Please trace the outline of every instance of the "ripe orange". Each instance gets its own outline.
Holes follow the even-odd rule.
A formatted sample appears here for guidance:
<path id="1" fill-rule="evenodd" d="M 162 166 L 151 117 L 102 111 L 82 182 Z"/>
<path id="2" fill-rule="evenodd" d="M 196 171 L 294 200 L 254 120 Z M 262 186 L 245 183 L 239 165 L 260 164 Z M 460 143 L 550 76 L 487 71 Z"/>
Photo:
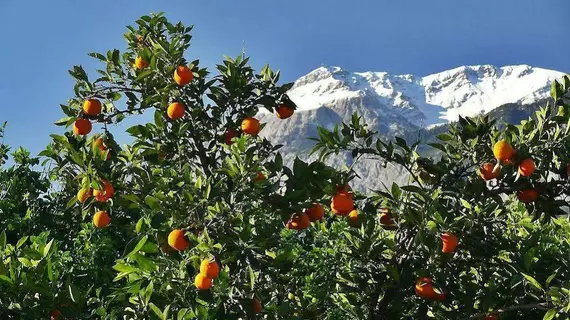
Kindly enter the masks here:
<path id="1" fill-rule="evenodd" d="M 436 292 L 433 286 L 433 282 L 431 278 L 427 277 L 421 277 L 416 280 L 415 289 L 416 295 L 427 300 L 442 300 L 445 298 L 445 294 Z"/>
<path id="2" fill-rule="evenodd" d="M 353 227 L 358 227 L 360 226 L 360 222 L 358 218 L 359 213 L 358 212 L 357 210 L 352 210 L 349 214 L 347 218 L 348 224 Z"/>
<path id="3" fill-rule="evenodd" d="M 107 227 L 110 223 L 111 219 L 109 215 L 106 211 L 97 211 L 93 217 L 93 224 L 98 228 L 103 228 Z"/>
<path id="4" fill-rule="evenodd" d="M 487 181 L 490 180 L 497 178 L 500 174 L 500 167 L 497 167 L 497 169 L 493 169 L 495 168 L 495 164 L 493 163 L 485 163 L 481 166 L 480 170 L 480 174 L 483 180 Z"/>
<path id="5" fill-rule="evenodd" d="M 92 125 L 90 121 L 87 119 L 77 119 L 74 123 L 73 128 L 73 132 L 77 135 L 86 135 L 90 133 L 92 129 Z"/>
<path id="6" fill-rule="evenodd" d="M 493 314 L 487 314 L 489 315 L 485 316 L 484 320 L 498 320 L 498 315 L 491 313 Z"/>
<path id="7" fill-rule="evenodd" d="M 83 111 L 86 115 L 95 116 L 99 115 L 101 113 L 102 109 L 102 105 L 100 101 L 96 99 L 88 99 L 84 101 L 83 106 Z"/>
<path id="8" fill-rule="evenodd" d="M 264 181 L 266 179 L 265 175 L 262 172 L 258 172 L 255 178 L 254 177 L 254 182 L 256 183 Z"/>
<path id="9" fill-rule="evenodd" d="M 314 222 L 322 219 L 324 215 L 324 208 L 318 203 L 313 203 L 313 206 L 305 210 L 305 212 L 309 218 L 311 222 Z"/>
<path id="10" fill-rule="evenodd" d="M 282 105 L 277 106 L 275 110 L 276 110 L 277 116 L 280 119 L 286 119 L 292 116 L 295 110 L 286 105 L 282 104 Z"/>
<path id="11" fill-rule="evenodd" d="M 523 176 L 528 177 L 532 175 L 535 172 L 536 168 L 535 164 L 532 158 L 525 158 L 519 165 L 519 167 L 518 172 Z"/>
<path id="12" fill-rule="evenodd" d="M 208 259 L 204 259 L 201 263 L 200 268 L 200 273 L 208 278 L 213 279 L 217 278 L 219 274 L 220 270 L 220 268 L 218 264 L 215 260 Z"/>
<path id="13" fill-rule="evenodd" d="M 307 229 L 310 225 L 310 219 L 308 215 L 304 213 L 295 213 L 287 223 L 287 227 L 288 229 L 301 230 Z"/>
<path id="14" fill-rule="evenodd" d="M 108 181 L 104 180 L 101 181 L 104 189 L 100 190 L 94 190 L 93 193 L 97 201 L 102 202 L 106 202 L 113 197 L 114 193 L 114 188 Z"/>
<path id="15" fill-rule="evenodd" d="M 101 153 L 102 154 L 103 154 L 108 151 L 106 150 L 108 149 L 104 142 L 105 141 L 101 138 L 98 138 L 93 142 L 96 148 L 98 148 Z M 107 160 L 109 160 L 111 156 L 110 153 L 108 153 L 106 159 Z"/>
<path id="16" fill-rule="evenodd" d="M 331 208 L 334 214 L 344 216 L 348 215 L 354 208 L 354 204 L 352 198 L 352 194 L 345 192 L 340 192 L 335 195 L 332 199 L 331 204 Z"/>
<path id="17" fill-rule="evenodd" d="M 211 279 L 200 273 L 196 275 L 195 280 L 195 285 L 197 289 L 202 290 L 207 290 L 211 288 L 212 286 L 212 279 Z"/>
<path id="18" fill-rule="evenodd" d="M 193 74 L 191 70 L 186 66 L 178 66 L 174 72 L 174 79 L 177 84 L 181 86 L 183 86 L 189 83 L 193 80 Z"/>
<path id="19" fill-rule="evenodd" d="M 59 310 L 55 309 L 57 310 L 52 310 L 50 313 L 50 319 L 53 320 L 57 320 L 61 319 L 62 314 Z"/>
<path id="20" fill-rule="evenodd" d="M 179 251 L 183 251 L 187 249 L 188 248 L 190 244 L 183 231 L 179 229 L 176 229 L 171 232 L 170 233 L 168 237 L 168 244 L 173 248 Z"/>
<path id="21" fill-rule="evenodd" d="M 511 145 L 505 140 L 501 140 L 496 143 L 495 144 L 493 148 L 493 152 L 496 159 L 500 161 L 505 161 L 510 159 L 515 155 L 515 151 Z"/>
<path id="22" fill-rule="evenodd" d="M 443 242 L 442 252 L 445 253 L 453 253 L 456 249 L 458 245 L 458 240 L 457 236 L 450 232 L 446 232 L 441 235 L 441 238 Z"/>
<path id="23" fill-rule="evenodd" d="M 232 139 L 238 137 L 239 135 L 237 131 L 231 128 L 224 133 L 224 142 L 228 145 L 234 144 L 233 143 Z"/>
<path id="24" fill-rule="evenodd" d="M 167 114 L 170 119 L 175 120 L 182 118 L 185 112 L 185 108 L 183 104 L 178 102 L 173 102 L 175 103 L 170 104 L 167 110 Z"/>
<path id="25" fill-rule="evenodd" d="M 261 302 L 258 298 L 254 297 L 252 300 L 252 308 L 254 313 L 257 314 L 262 312 L 262 306 Z"/>
<path id="26" fill-rule="evenodd" d="M 92 192 L 91 188 L 83 188 L 79 190 L 77 194 L 77 199 L 80 203 L 84 203 L 86 202 L 88 198 L 92 196 Z"/>
<path id="27" fill-rule="evenodd" d="M 255 136 L 260 132 L 261 128 L 260 122 L 256 119 L 252 117 L 247 117 L 242 121 L 241 126 L 242 131 L 247 134 Z"/>
<path id="28" fill-rule="evenodd" d="M 530 203 L 536 201 L 538 198 L 538 192 L 534 189 L 525 189 L 517 192 L 517 197 L 521 202 L 526 203 Z"/>
<path id="29" fill-rule="evenodd" d="M 138 69 L 144 69 L 148 67 L 149 65 L 150 64 L 141 57 L 139 56 L 135 59 L 135 63 L 134 66 Z"/>

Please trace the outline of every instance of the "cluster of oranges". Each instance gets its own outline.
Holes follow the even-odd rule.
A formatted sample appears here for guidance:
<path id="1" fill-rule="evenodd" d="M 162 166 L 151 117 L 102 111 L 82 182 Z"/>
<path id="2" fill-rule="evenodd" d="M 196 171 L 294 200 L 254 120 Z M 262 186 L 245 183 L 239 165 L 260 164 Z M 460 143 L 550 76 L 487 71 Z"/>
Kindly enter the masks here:
<path id="1" fill-rule="evenodd" d="M 204 259 L 201 263 L 200 268 L 200 272 L 196 275 L 195 280 L 195 285 L 198 290 L 207 290 L 211 288 L 213 284 L 213 280 L 218 277 L 220 270 L 219 264 L 213 259 Z"/>
<path id="2" fill-rule="evenodd" d="M 301 213 L 297 213 L 292 216 L 286 224 L 287 229 L 302 230 L 307 229 L 310 225 L 311 222 L 315 222 L 321 220 L 324 216 L 324 209 L 321 204 L 315 202 L 312 206 Z"/>
<path id="3" fill-rule="evenodd" d="M 81 203 L 85 203 L 89 198 L 94 197 L 97 202 L 104 203 L 108 202 L 114 196 L 115 190 L 112 184 L 105 180 L 101 180 L 102 189 L 98 190 L 93 190 L 90 188 L 83 188 L 78 191 L 76 198 Z M 107 211 L 100 210 L 102 211 L 97 211 L 93 217 L 93 224 L 98 228 L 103 228 L 107 227 L 111 223 L 111 219 Z"/>

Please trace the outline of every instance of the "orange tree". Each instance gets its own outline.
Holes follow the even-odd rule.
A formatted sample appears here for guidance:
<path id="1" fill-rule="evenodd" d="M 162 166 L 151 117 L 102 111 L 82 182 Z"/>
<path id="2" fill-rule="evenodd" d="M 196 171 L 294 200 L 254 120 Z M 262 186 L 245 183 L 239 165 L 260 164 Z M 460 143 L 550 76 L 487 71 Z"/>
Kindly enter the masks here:
<path id="1" fill-rule="evenodd" d="M 333 153 L 351 153 L 355 164 L 365 157 L 407 168 L 412 184 L 403 186 L 393 185 L 368 197 L 358 196 L 355 202 L 360 211 L 361 226 L 347 234 L 348 264 L 339 266 L 342 271 L 338 285 L 343 286 L 344 301 L 336 303 L 358 318 L 379 319 L 411 318 L 470 319 L 539 319 L 568 318 L 570 306 L 570 276 L 568 268 L 570 250 L 568 217 L 570 188 L 570 136 L 568 92 L 570 88 L 570 78 L 566 76 L 551 87 L 552 100 L 532 118 L 519 124 L 497 127 L 496 122 L 484 117 L 477 119 L 463 119 L 452 125 L 448 133 L 437 135 L 438 141 L 428 145 L 440 151 L 437 159 L 424 158 L 417 152 L 418 143 L 411 145 L 399 138 L 387 143 L 377 138 L 355 114 L 350 124 L 343 124 L 332 132 L 321 128 L 315 150 L 324 158 Z M 344 174 L 349 177 L 358 174 L 349 168 Z"/>

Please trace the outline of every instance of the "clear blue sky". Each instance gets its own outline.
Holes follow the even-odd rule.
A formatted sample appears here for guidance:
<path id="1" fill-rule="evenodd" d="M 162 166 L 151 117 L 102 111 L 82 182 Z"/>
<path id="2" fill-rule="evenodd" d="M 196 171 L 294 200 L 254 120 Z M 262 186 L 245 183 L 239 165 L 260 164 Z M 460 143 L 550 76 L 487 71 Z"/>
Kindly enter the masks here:
<path id="1" fill-rule="evenodd" d="M 124 49 L 124 27 L 146 13 L 163 11 L 169 19 L 195 25 L 194 42 L 188 54 L 189 58 L 199 57 L 204 65 L 213 66 L 225 54 L 234 56 L 240 52 L 244 43 L 255 67 L 268 63 L 282 70 L 284 81 L 291 81 L 321 65 L 338 65 L 353 72 L 370 70 L 424 75 L 467 64 L 525 64 L 570 72 L 570 44 L 568 40 L 570 1 L 566 0 L 310 0 L 273 1 L 269 0 L 138 0 L 134 1 L 108 0 L 81 1 L 45 0 L 0 0 L 0 60 L 2 64 L 0 76 L 0 121 L 8 121 L 7 141 L 13 145 L 22 145 L 37 153 L 49 142 L 48 134 L 59 130 L 51 124 L 62 116 L 58 105 L 65 102 L 72 93 L 73 81 L 66 71 L 76 63 L 93 69 L 92 59 L 87 56 L 88 52 L 103 52 L 112 48 Z"/>

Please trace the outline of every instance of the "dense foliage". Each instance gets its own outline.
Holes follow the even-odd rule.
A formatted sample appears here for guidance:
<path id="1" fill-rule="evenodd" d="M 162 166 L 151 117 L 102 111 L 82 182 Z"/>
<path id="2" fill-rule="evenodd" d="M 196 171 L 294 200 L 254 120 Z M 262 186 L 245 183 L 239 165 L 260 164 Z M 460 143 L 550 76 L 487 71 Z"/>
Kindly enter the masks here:
<path id="1" fill-rule="evenodd" d="M 292 84 L 278 85 L 280 75 L 266 66 L 257 74 L 243 55 L 225 59 L 213 73 L 184 57 L 191 41 L 191 27 L 170 23 L 161 15 L 144 16 L 125 34 L 128 50 L 89 54 L 103 65 L 95 79 L 78 65 L 69 72 L 76 79 L 75 94 L 61 109 L 66 116 L 55 124 L 72 128 L 63 135 L 52 135 L 53 141 L 36 159 L 23 149 L 14 150 L 8 166 L 9 147 L 0 144 L 0 318 L 5 319 L 220 319 L 494 319 L 550 319 L 570 316 L 570 253 L 568 212 L 570 188 L 570 105 L 566 99 L 570 84 L 569 76 L 553 84 L 553 103 L 519 125 L 500 126 L 488 118 L 462 119 L 430 146 L 440 152 L 434 160 L 417 153 L 419 142 L 412 145 L 398 138 L 391 142 L 383 141 L 354 115 L 351 122 L 329 131 L 320 127 L 314 150 L 321 159 L 311 163 L 297 159 L 288 167 L 274 145 L 257 134 L 264 128 L 254 118 L 262 108 L 286 121 L 297 109 L 286 93 Z M 410 185 L 394 185 L 365 194 L 350 190 L 350 182 L 360 174 L 352 169 L 359 160 L 369 157 L 406 168 L 410 175 Z M 112 134 L 112 126 L 136 114 L 149 121 L 127 128 L 133 142 L 120 146 Z M 340 169 L 323 164 L 333 152 L 352 156 L 352 167 Z"/>

